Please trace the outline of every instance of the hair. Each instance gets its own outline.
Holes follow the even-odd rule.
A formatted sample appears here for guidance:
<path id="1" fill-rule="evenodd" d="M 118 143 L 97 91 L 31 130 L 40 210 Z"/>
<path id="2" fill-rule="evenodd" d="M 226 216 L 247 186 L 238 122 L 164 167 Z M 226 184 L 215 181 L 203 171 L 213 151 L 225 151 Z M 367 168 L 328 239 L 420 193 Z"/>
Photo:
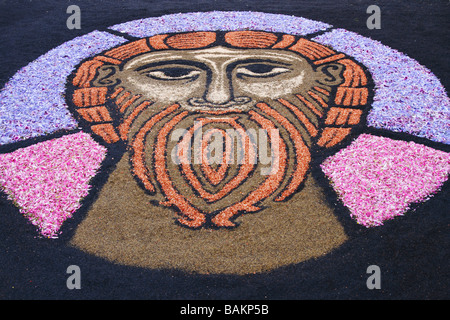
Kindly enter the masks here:
<path id="1" fill-rule="evenodd" d="M 361 65 L 343 53 L 339 53 L 326 46 L 298 36 L 260 31 L 250 31 L 211 32 L 207 31 L 171 34 L 163 34 L 128 42 L 88 59 L 81 63 L 74 73 L 72 79 L 73 91 L 70 96 L 72 100 L 77 116 L 83 119 L 95 134 L 108 144 L 112 144 L 127 139 L 120 132 L 116 116 L 122 114 L 139 96 L 121 96 L 121 101 L 116 101 L 117 106 L 116 111 L 107 106 L 107 100 L 116 97 L 123 88 L 116 88 L 114 92 L 111 86 L 98 87 L 93 85 L 99 68 L 106 65 L 120 65 L 129 59 L 141 54 L 163 50 L 179 50 L 207 48 L 219 45 L 235 48 L 288 50 L 296 53 L 308 60 L 313 66 L 317 67 L 328 64 L 341 64 L 344 70 L 342 74 L 344 81 L 335 89 L 330 92 L 317 86 L 307 94 L 323 108 L 319 110 L 309 101 L 301 95 L 296 96 L 314 113 L 323 120 L 322 125 L 315 133 L 317 137 L 316 144 L 321 147 L 327 148 L 335 146 L 349 135 L 354 127 L 360 124 L 365 109 L 367 109 L 369 93 L 368 84 L 368 76 Z M 323 99 L 320 95 L 328 96 L 328 102 Z"/>

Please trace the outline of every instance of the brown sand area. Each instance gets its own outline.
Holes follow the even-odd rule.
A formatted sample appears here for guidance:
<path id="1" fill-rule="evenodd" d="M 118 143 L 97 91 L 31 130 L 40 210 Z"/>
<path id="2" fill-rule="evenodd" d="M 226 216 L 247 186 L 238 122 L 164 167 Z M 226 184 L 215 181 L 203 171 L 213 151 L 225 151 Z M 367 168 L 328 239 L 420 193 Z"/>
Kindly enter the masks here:
<path id="1" fill-rule="evenodd" d="M 155 269 L 173 269 L 202 274 L 245 274 L 266 272 L 282 266 L 294 264 L 324 255 L 344 243 L 348 238 L 327 202 L 319 185 L 310 175 L 306 180 L 304 188 L 287 202 L 279 203 L 255 213 L 242 215 L 235 221 L 241 224 L 235 229 L 204 229 L 194 230 L 182 227 L 174 223 L 177 214 L 171 209 L 151 204 L 149 196 L 138 185 L 130 173 L 127 153 L 125 154 L 100 192 L 97 200 L 90 208 L 86 217 L 80 224 L 71 241 L 71 245 L 87 252 L 119 264 Z"/>

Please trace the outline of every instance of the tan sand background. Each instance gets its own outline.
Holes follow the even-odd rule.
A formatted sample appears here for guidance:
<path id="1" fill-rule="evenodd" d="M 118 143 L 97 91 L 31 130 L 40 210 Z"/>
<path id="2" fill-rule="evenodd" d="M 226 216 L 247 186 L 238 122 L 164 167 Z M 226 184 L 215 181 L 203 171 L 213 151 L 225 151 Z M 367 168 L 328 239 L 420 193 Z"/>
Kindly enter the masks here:
<path id="1" fill-rule="evenodd" d="M 244 274 L 265 272 L 283 266 L 297 263 L 326 254 L 346 241 L 347 237 L 342 227 L 326 202 L 321 189 L 310 175 L 307 179 L 303 190 L 294 195 L 289 201 L 275 204 L 269 208 L 252 214 L 244 214 L 236 219 L 241 225 L 234 229 L 213 230 L 209 229 L 191 230 L 175 224 L 176 213 L 168 208 L 156 206 L 150 203 L 150 197 L 137 184 L 130 172 L 127 153 L 125 154 L 100 192 L 98 199 L 92 206 L 71 240 L 72 245 L 84 251 L 120 264 L 156 269 L 174 269 L 203 274 L 213 273 L 222 274 Z"/>

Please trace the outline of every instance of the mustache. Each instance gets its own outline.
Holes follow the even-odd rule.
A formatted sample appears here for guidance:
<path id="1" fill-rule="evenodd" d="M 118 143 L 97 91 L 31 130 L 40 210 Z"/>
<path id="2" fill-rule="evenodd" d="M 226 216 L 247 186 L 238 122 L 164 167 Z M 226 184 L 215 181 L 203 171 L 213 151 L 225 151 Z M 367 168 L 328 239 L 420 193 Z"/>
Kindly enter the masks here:
<path id="1" fill-rule="evenodd" d="M 244 96 L 240 96 L 226 102 L 227 103 L 220 104 L 212 103 L 207 101 L 203 98 L 196 97 L 192 98 L 187 101 L 189 105 L 194 108 L 208 109 L 219 110 L 225 110 L 230 108 L 239 109 L 244 108 L 248 106 L 248 104 L 252 102 L 252 98 Z"/>

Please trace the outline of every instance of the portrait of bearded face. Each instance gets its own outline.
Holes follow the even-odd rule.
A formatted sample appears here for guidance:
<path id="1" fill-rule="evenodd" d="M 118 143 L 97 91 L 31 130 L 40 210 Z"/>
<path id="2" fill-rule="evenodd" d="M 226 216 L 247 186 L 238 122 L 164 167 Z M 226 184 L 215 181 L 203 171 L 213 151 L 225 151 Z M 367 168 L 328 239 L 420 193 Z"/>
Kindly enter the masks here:
<path id="1" fill-rule="evenodd" d="M 132 220 L 136 214 L 145 216 L 137 228 L 155 228 L 163 228 L 152 220 L 155 211 L 162 210 L 161 216 L 170 221 L 166 210 L 175 211 L 176 223 L 169 227 L 171 237 L 201 237 L 207 233 L 209 238 L 193 239 L 200 249 L 217 242 L 236 242 L 233 236 L 225 235 L 221 229 L 242 230 L 239 236 L 280 233 L 280 229 L 271 227 L 279 219 L 296 220 L 303 227 L 284 232 L 306 234 L 333 229 L 334 239 L 329 241 L 316 235 L 310 243 L 305 257 L 295 257 L 295 261 L 322 254 L 346 240 L 345 234 L 326 203 L 320 197 L 320 188 L 309 175 L 315 150 L 335 148 L 351 136 L 352 129 L 361 125 L 369 99 L 367 74 L 359 64 L 347 56 L 307 39 L 291 35 L 254 31 L 235 31 L 231 32 L 196 32 L 154 36 L 125 44 L 83 62 L 73 75 L 70 95 L 74 114 L 107 145 L 125 144 L 127 152 L 100 193 L 107 195 L 117 190 L 122 203 L 134 203 L 133 213 L 119 212 Z M 83 240 L 99 231 L 93 222 L 97 213 L 111 210 L 111 202 L 100 200 L 92 206 L 74 239 L 75 246 L 115 259 L 129 253 L 126 249 L 111 250 L 111 245 L 93 245 Z M 119 171 L 122 178 L 132 176 L 129 187 L 119 185 L 113 178 Z M 142 266 L 151 260 L 145 244 L 140 254 Z M 301 219 L 312 219 L 307 215 L 316 215 L 320 223 L 313 227 Z M 151 235 L 144 235 L 131 240 L 146 243 Z M 271 230 L 246 229 L 258 224 Z M 309 202 L 303 204 L 298 198 L 302 192 Z M 285 212 L 287 208 L 299 209 L 299 213 Z M 186 263 L 191 265 L 196 258 L 188 258 Z M 163 265 L 169 261 L 157 256 Z M 161 247 L 161 251 L 168 252 L 167 247 Z M 211 239 L 211 232 L 219 234 Z M 233 272 L 241 268 L 237 263 Z"/>

